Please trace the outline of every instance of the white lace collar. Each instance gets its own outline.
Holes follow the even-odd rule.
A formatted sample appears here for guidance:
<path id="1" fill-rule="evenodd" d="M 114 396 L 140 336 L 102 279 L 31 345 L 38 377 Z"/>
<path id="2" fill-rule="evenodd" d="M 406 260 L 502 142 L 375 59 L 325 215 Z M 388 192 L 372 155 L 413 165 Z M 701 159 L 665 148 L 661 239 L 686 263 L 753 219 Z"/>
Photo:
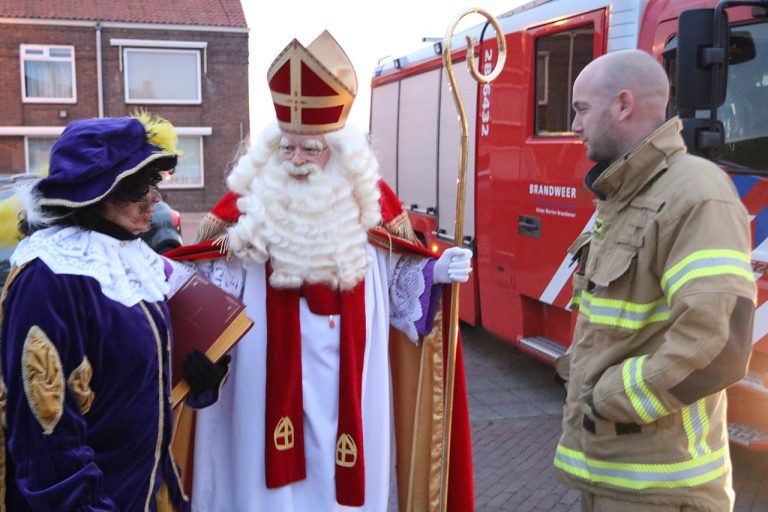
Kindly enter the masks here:
<path id="1" fill-rule="evenodd" d="M 22 240 L 11 257 L 11 263 L 18 266 L 39 257 L 55 274 L 68 274 L 92 277 L 99 282 L 102 293 L 109 298 L 129 307 L 141 301 L 156 302 L 164 299 L 170 290 L 166 279 L 164 260 L 140 239 L 128 241 L 121 241 L 107 235 L 74 227 L 50 227 L 36 232 Z"/>

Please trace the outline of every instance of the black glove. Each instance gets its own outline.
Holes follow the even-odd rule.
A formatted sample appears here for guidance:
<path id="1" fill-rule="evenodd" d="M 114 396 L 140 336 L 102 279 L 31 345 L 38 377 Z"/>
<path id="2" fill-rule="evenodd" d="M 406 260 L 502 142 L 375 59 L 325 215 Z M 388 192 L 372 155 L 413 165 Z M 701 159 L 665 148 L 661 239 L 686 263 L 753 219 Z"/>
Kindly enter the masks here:
<path id="1" fill-rule="evenodd" d="M 228 366 L 231 359 L 230 355 L 225 355 L 216 363 L 212 362 L 203 352 L 196 350 L 186 356 L 183 363 L 183 377 L 189 385 L 193 394 L 198 394 L 210 390 L 217 390 L 228 370 Z"/>

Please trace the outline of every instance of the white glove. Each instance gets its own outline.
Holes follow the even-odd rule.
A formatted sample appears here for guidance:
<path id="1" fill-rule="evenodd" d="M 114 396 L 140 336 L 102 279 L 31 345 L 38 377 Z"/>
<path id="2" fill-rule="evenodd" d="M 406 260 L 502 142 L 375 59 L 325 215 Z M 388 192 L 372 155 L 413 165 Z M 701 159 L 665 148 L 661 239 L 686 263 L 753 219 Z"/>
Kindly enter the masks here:
<path id="1" fill-rule="evenodd" d="M 471 262 L 472 254 L 472 250 L 456 247 L 452 247 L 443 252 L 434 265 L 433 274 L 433 283 L 467 282 L 472 271 Z"/>

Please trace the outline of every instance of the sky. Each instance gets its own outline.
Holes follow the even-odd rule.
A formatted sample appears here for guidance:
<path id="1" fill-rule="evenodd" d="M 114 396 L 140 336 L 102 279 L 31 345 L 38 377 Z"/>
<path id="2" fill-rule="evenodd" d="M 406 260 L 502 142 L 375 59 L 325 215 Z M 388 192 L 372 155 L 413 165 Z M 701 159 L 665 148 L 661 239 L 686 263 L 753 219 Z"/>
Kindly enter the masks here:
<path id="1" fill-rule="evenodd" d="M 265 124 L 275 118 L 266 78 L 269 65 L 294 37 L 306 47 L 324 30 L 328 30 L 344 49 L 354 66 L 358 81 L 358 93 L 348 120 L 367 132 L 370 106 L 370 81 L 377 64 L 404 55 L 424 47 L 423 37 L 443 38 L 449 26 L 460 13 L 469 8 L 482 8 L 496 17 L 524 3 L 528 0 L 480 0 L 470 3 L 460 0 L 381 0 L 374 2 L 363 0 L 279 0 L 271 2 L 256 0 L 241 0 L 249 28 L 249 70 L 251 131 L 258 134 Z M 486 20 L 483 16 L 475 13 L 465 16 L 457 27 L 456 33 Z"/>

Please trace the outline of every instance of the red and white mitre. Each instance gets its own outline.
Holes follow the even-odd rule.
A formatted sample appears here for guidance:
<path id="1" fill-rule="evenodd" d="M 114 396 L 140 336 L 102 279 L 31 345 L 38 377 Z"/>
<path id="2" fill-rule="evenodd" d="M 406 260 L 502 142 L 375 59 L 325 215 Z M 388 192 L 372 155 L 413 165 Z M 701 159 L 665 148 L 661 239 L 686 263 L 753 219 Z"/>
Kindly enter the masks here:
<path id="1" fill-rule="evenodd" d="M 340 130 L 345 124 L 357 91 L 357 78 L 351 62 L 341 47 L 328 31 L 324 31 L 306 49 L 296 38 L 284 48 L 269 68 L 267 77 L 279 126 L 283 131 L 298 134 L 320 134 Z"/>

